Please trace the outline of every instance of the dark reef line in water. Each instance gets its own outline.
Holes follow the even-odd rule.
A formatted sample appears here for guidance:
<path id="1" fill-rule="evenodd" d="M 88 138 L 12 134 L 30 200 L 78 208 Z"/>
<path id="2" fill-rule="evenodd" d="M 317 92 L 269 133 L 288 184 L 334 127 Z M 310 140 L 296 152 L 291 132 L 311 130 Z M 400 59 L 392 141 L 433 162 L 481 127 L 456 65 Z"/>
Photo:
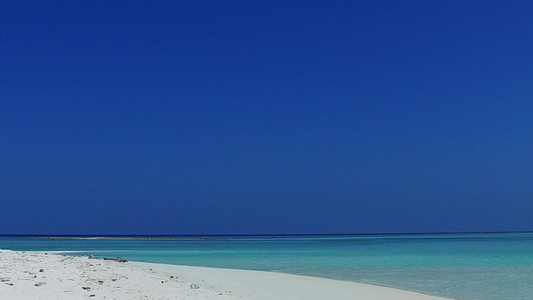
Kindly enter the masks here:
<path id="1" fill-rule="evenodd" d="M 157 241 L 198 241 L 219 240 L 223 240 L 223 238 L 213 237 L 88 237 L 66 236 L 38 236 L 34 237 L 27 237 L 30 238 L 37 239 L 60 240 L 136 240 Z"/>

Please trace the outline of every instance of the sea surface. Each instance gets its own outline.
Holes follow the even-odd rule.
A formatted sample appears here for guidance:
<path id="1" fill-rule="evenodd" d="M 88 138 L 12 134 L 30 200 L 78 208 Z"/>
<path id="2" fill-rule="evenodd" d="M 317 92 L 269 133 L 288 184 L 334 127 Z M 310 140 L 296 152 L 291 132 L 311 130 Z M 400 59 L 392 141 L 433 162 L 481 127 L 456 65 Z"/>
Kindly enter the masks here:
<path id="1" fill-rule="evenodd" d="M 286 236 L 217 236 L 181 237 L 177 236 L 151 237 L 128 236 L 124 237 L 56 237 L 0 236 L 0 249 L 24 251 L 70 251 L 74 255 L 86 255 L 93 254 L 98 257 L 120 257 L 132 261 L 280 272 L 375 284 L 432 294 L 463 300 L 533 300 L 533 233 L 504 233 L 482 234 L 471 234 L 376 235 L 358 236 L 336 235 Z"/>

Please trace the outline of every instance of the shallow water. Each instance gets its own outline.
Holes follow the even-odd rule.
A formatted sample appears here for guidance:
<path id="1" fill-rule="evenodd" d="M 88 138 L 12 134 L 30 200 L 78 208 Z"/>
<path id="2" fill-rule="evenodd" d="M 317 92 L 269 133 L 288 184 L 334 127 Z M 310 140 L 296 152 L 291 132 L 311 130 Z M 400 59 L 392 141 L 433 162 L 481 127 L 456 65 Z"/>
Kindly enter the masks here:
<path id="1" fill-rule="evenodd" d="M 97 257 L 118 256 L 134 261 L 256 270 L 273 271 L 377 284 L 468 300 L 480 299 L 487 300 L 528 300 L 533 298 L 533 233 L 506 233 L 502 234 L 457 234 L 411 235 L 341 236 L 258 236 L 181 238 L 167 237 L 162 240 L 134 239 L 56 239 L 9 236 L 0 237 L 0 248 L 24 251 L 82 251 L 82 255 L 94 253 Z"/>

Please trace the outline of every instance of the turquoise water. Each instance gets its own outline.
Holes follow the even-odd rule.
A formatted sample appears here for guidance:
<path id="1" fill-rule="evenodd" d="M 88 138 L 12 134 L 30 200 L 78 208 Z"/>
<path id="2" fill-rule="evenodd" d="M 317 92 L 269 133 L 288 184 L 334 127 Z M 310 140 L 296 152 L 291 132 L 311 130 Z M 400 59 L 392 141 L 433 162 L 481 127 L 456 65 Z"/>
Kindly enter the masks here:
<path id="1" fill-rule="evenodd" d="M 225 237 L 177 238 L 167 237 L 163 240 L 133 239 L 56 239 L 6 236 L 0 237 L 0 248 L 23 251 L 72 251 L 84 255 L 92 253 L 99 257 L 118 256 L 134 261 L 282 272 L 383 285 L 468 300 L 480 299 L 487 300 L 533 300 L 533 233 L 507 233 L 503 234 L 455 234 L 356 236 L 291 236 Z"/>

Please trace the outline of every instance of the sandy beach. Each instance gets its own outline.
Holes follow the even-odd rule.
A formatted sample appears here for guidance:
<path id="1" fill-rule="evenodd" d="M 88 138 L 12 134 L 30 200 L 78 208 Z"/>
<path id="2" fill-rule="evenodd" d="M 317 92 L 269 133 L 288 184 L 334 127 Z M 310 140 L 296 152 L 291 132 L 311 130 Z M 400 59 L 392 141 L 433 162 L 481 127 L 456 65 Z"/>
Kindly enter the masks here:
<path id="1" fill-rule="evenodd" d="M 270 272 L 219 269 L 133 262 L 120 262 L 47 253 L 19 252 L 0 250 L 0 299 L 40 299 L 44 300 L 61 299 L 204 299 L 245 299 L 256 300 L 279 299 L 297 299 L 316 300 L 320 299 L 385 300 L 444 300 L 445 298 L 365 284 Z"/>

